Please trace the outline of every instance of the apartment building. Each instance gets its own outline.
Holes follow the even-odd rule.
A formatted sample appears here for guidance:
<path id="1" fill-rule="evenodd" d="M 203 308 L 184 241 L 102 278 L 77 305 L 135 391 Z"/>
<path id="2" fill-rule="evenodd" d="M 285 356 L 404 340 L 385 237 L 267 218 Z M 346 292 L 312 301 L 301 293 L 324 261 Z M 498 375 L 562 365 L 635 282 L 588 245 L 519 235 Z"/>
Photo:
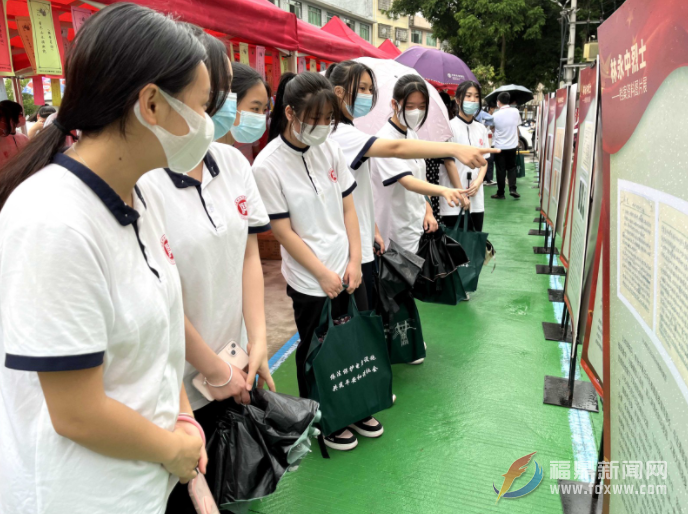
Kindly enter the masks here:
<path id="1" fill-rule="evenodd" d="M 350 28 L 365 40 L 374 43 L 373 34 L 374 19 L 373 4 L 374 0 L 330 0 L 326 1 L 312 0 L 305 1 L 299 0 L 269 0 L 274 4 L 286 11 L 291 12 L 300 19 L 318 27 L 324 26 L 332 17 L 337 16 Z"/>

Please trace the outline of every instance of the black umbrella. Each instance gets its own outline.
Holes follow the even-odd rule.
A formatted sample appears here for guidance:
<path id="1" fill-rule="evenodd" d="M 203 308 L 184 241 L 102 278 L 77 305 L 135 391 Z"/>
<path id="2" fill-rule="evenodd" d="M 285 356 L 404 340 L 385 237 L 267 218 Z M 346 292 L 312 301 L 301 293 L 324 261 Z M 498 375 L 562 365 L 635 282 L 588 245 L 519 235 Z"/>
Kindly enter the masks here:
<path id="1" fill-rule="evenodd" d="M 512 84 L 499 87 L 484 98 L 487 105 L 493 106 L 496 105 L 498 95 L 503 92 L 506 92 L 510 94 L 510 103 L 516 102 L 518 105 L 522 105 L 533 99 L 534 97 L 533 93 L 528 89 L 522 86 Z"/>

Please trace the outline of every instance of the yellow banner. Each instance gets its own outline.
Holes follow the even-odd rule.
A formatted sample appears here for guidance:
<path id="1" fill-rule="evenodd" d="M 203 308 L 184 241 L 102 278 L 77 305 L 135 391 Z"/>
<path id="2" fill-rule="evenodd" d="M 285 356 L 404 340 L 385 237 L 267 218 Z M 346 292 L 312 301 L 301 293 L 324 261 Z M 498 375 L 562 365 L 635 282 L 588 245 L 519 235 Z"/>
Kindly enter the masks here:
<path id="1" fill-rule="evenodd" d="M 51 78 L 52 105 L 58 108 L 61 104 L 61 94 L 60 79 Z"/>
<path id="2" fill-rule="evenodd" d="M 279 57 L 280 61 L 280 69 L 282 74 L 286 73 L 288 70 L 288 66 L 287 59 L 286 59 L 280 55 Z"/>
<path id="3" fill-rule="evenodd" d="M 240 63 L 244 64 L 249 65 L 249 45 L 246 43 L 241 43 L 239 44 L 240 50 Z"/>
<path id="4" fill-rule="evenodd" d="M 34 47 L 36 66 L 36 73 L 48 75 L 59 76 L 63 74 L 62 66 L 50 2 L 43 0 L 27 0 L 32 25 Z"/>

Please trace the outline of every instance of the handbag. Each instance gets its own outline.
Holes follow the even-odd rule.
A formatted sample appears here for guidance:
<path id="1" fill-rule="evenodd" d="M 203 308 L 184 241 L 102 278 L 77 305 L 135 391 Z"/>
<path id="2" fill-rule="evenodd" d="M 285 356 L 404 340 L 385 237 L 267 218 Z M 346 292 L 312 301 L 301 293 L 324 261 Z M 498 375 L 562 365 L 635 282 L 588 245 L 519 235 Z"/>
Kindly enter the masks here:
<path id="1" fill-rule="evenodd" d="M 327 299 L 322 311 L 319 325 L 316 329 L 311 342 L 305 364 L 306 379 L 309 398 L 319 403 L 322 414 L 320 425 L 325 436 L 390 407 L 392 403 L 392 375 L 382 318 L 373 312 L 358 312 L 354 298 L 349 297 L 348 318 L 335 325 L 332 316 L 332 301 Z"/>
<path id="2" fill-rule="evenodd" d="M 474 228 L 470 210 L 461 209 L 454 227 L 448 228 L 443 226 L 443 228 L 448 235 L 459 242 L 468 255 L 470 262 L 465 266 L 460 267 L 458 271 L 458 277 L 461 281 L 463 288 L 468 292 L 472 292 L 476 291 L 480 274 L 485 261 L 488 234 L 483 232 L 476 232 Z M 463 228 L 459 227 L 463 218 Z"/>
<path id="3" fill-rule="evenodd" d="M 457 274 L 457 269 L 461 266 L 468 264 L 469 259 L 461 245 L 457 241 L 446 235 L 444 229 L 440 228 L 432 233 L 426 233 L 422 235 L 417 256 L 424 258 L 424 264 L 414 286 L 413 294 L 415 298 L 427 303 L 434 303 L 450 305 L 455 305 L 460 301 L 468 299 L 460 280 L 456 280 L 453 275 Z"/>

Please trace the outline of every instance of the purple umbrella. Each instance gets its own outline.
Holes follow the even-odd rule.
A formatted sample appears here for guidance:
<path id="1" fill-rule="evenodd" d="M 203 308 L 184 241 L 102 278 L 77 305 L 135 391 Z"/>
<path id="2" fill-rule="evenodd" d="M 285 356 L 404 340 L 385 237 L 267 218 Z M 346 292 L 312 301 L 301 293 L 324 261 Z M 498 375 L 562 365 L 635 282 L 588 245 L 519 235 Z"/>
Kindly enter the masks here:
<path id="1" fill-rule="evenodd" d="M 477 82 L 476 78 L 467 65 L 460 58 L 440 50 L 414 46 L 405 51 L 394 60 L 415 69 L 421 76 L 436 87 L 443 88 L 454 89 L 461 83 L 468 80 Z"/>

